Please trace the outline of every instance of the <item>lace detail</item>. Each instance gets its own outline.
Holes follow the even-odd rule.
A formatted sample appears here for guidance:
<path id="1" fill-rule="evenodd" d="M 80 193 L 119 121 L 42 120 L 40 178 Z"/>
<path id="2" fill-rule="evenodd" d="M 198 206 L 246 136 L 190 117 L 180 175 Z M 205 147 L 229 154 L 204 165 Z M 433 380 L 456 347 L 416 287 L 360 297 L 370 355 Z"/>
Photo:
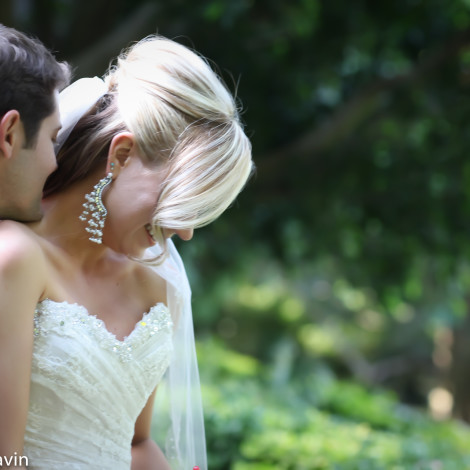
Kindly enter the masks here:
<path id="1" fill-rule="evenodd" d="M 59 334 L 67 335 L 70 327 L 75 330 L 79 327 L 84 327 L 89 331 L 93 331 L 102 348 L 116 353 L 121 362 L 130 362 L 133 358 L 132 352 L 135 345 L 145 341 L 150 337 L 162 330 L 172 331 L 173 323 L 165 305 L 160 303 L 151 308 L 149 312 L 144 314 L 142 318 L 135 326 L 134 330 L 126 337 L 122 341 L 117 339 L 115 335 L 108 331 L 103 321 L 88 313 L 87 309 L 82 305 L 65 302 L 56 302 L 46 298 L 37 306 L 34 317 L 34 334 L 37 338 L 41 333 L 41 323 L 48 322 L 47 327 L 43 334 L 47 335 L 47 331 L 54 331 Z M 41 321 L 41 315 L 47 319 Z"/>
<path id="2" fill-rule="evenodd" d="M 30 468 L 53 470 L 67 468 L 82 470 L 100 469 L 119 470 L 130 469 L 130 451 L 135 421 L 167 368 L 171 357 L 173 326 L 168 308 L 163 304 L 157 304 L 149 310 L 135 326 L 129 336 L 120 341 L 105 326 L 104 322 L 88 313 L 84 306 L 64 302 L 60 303 L 47 299 L 38 304 L 34 318 L 34 342 L 29 413 L 25 436 L 25 453 L 29 458 Z"/>

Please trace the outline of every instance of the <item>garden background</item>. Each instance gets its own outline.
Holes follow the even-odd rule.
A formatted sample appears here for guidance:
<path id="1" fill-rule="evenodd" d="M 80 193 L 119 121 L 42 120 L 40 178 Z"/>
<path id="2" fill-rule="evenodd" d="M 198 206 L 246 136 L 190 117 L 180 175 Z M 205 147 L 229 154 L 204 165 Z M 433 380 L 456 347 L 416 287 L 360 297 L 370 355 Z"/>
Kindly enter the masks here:
<path id="1" fill-rule="evenodd" d="M 35 35 L 75 67 L 75 78 L 103 74 L 111 58 L 133 41 L 156 32 L 194 48 L 210 58 L 244 107 L 243 120 L 252 141 L 257 172 L 232 208 L 213 225 L 197 231 L 192 243 L 179 244 L 193 287 L 193 302 L 204 397 L 210 470 L 363 470 L 400 469 L 461 470 L 470 468 L 470 432 L 464 422 L 470 420 L 470 326 L 469 305 L 470 271 L 470 0 L 347 0 L 177 0 L 165 1 L 123 0 L 0 0 L 0 22 Z"/>

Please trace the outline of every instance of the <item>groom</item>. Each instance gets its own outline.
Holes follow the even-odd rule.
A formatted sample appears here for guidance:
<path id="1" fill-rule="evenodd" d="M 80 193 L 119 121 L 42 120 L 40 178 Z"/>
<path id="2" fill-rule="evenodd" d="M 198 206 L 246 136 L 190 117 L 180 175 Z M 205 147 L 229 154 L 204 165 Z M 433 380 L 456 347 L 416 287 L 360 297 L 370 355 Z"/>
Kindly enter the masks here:
<path id="1" fill-rule="evenodd" d="M 40 204 L 44 184 L 47 177 L 56 167 L 56 162 L 53 145 L 60 126 L 60 120 L 57 102 L 58 91 L 68 84 L 70 77 L 70 70 L 67 64 L 57 62 L 54 57 L 41 42 L 18 31 L 0 24 L 0 219 L 14 219 L 20 221 L 31 221 L 40 219 L 42 214 Z"/>

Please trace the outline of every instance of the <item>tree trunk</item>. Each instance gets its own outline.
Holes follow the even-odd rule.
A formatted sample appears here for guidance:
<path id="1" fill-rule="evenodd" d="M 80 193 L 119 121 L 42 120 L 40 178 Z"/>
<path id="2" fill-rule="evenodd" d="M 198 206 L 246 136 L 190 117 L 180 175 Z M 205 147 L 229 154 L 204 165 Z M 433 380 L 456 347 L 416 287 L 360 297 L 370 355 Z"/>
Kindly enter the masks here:
<path id="1" fill-rule="evenodd" d="M 451 380 L 453 385 L 454 403 L 454 407 L 453 412 L 454 416 L 470 423 L 470 331 L 470 317 L 468 314 L 461 324 L 454 329 L 453 359 L 451 373 Z"/>

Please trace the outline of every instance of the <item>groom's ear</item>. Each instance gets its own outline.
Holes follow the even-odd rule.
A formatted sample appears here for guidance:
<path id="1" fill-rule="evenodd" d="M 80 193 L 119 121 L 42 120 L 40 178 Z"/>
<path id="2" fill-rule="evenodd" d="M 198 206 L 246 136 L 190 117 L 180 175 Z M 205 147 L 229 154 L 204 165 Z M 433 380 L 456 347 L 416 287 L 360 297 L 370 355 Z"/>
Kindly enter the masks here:
<path id="1" fill-rule="evenodd" d="M 22 128 L 19 111 L 15 110 L 11 110 L 4 114 L 0 121 L 0 157 L 7 158 L 11 158 L 14 152 L 14 148 L 20 138 L 20 135 Z"/>

